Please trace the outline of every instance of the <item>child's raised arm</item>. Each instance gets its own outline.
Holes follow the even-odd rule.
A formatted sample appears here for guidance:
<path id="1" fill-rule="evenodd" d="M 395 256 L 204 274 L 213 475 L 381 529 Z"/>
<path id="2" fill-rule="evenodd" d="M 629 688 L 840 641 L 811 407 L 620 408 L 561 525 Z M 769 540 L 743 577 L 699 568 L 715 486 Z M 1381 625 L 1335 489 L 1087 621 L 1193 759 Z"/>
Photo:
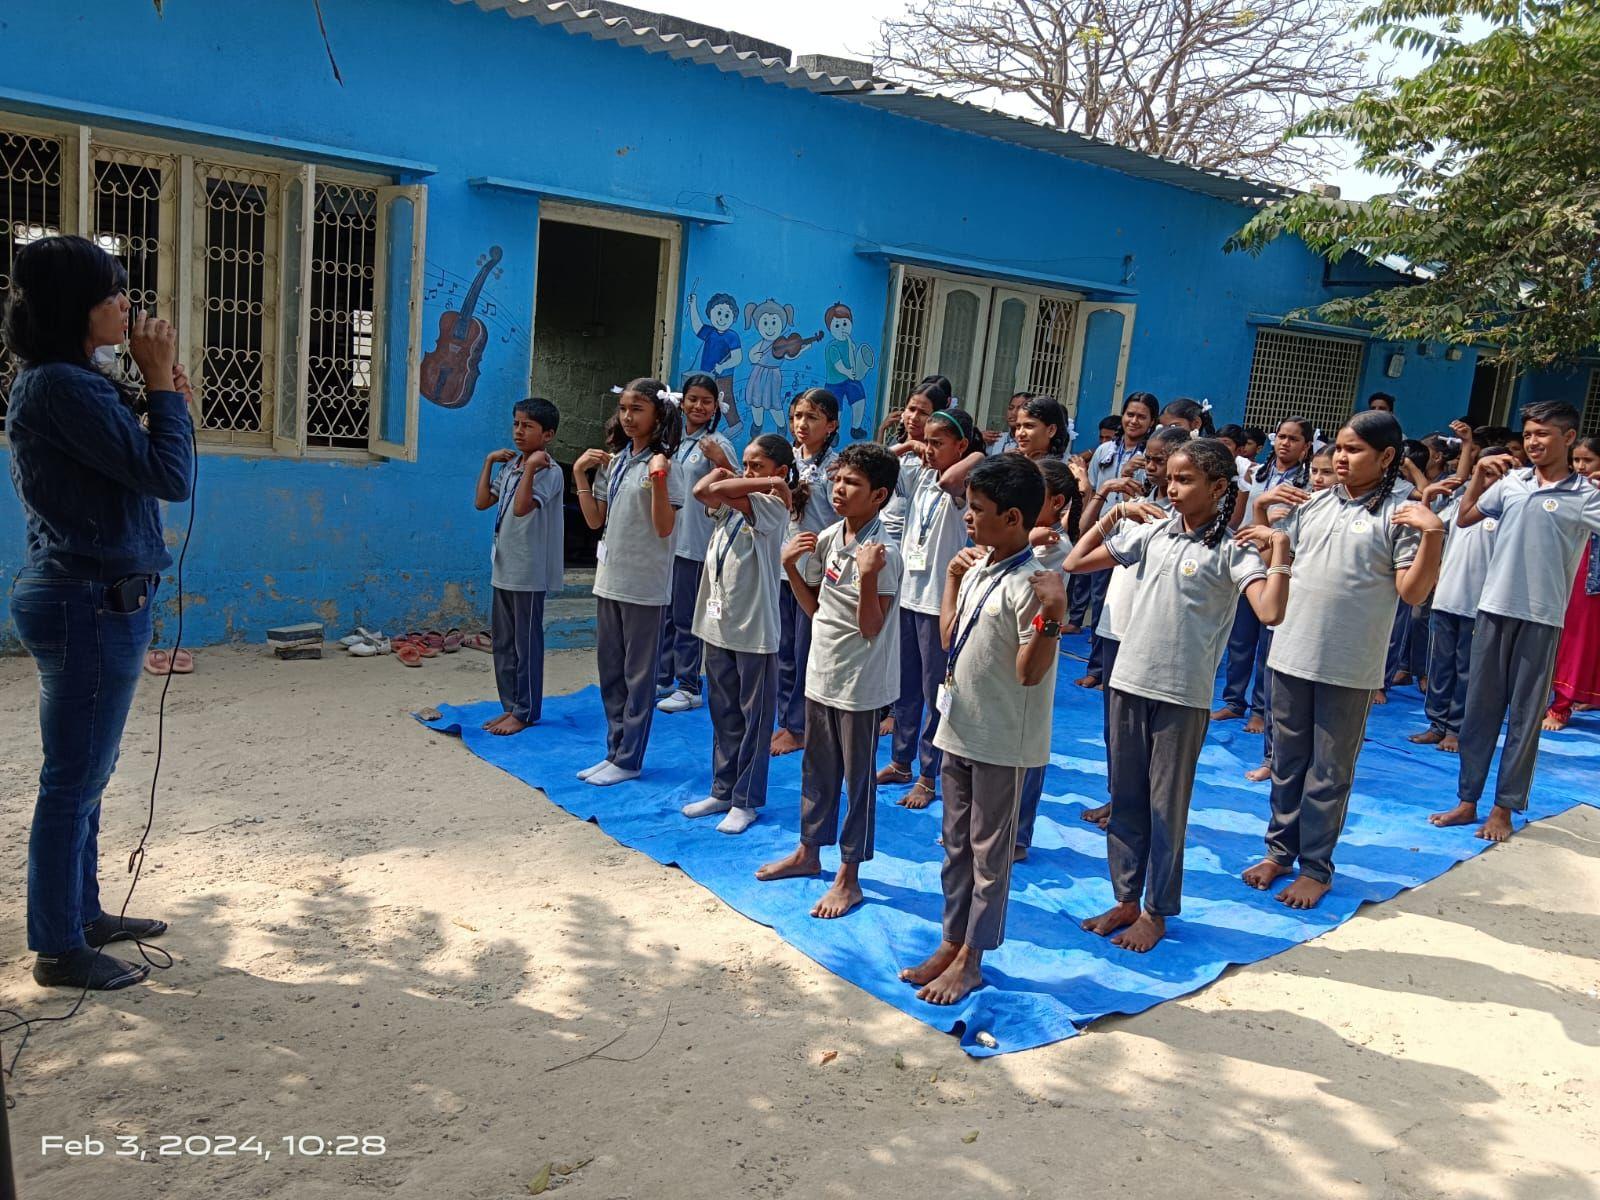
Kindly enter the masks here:
<path id="1" fill-rule="evenodd" d="M 607 504 L 594 494 L 594 480 L 597 471 L 612 461 L 612 456 L 604 450 L 591 449 L 585 451 L 574 463 L 573 472 L 580 509 L 589 528 L 593 530 L 603 529 L 606 518 Z"/>
<path id="2" fill-rule="evenodd" d="M 959 551 L 948 566 L 944 591 L 941 598 L 940 622 L 941 646 L 948 651 L 956 635 L 954 631 L 957 618 L 959 594 L 962 577 L 975 565 L 982 561 L 986 553 L 985 549 L 975 546 L 968 546 Z"/>
<path id="3" fill-rule="evenodd" d="M 939 482 L 941 489 L 952 496 L 964 497 L 968 476 L 975 467 L 986 460 L 986 455 L 981 449 L 970 453 L 941 474 Z"/>
<path id="4" fill-rule="evenodd" d="M 859 544 L 856 551 L 858 586 L 858 600 L 857 623 L 861 635 L 868 640 L 875 638 L 882 630 L 894 601 L 893 594 L 880 594 L 876 585 L 879 576 L 887 564 L 887 549 L 881 542 L 867 542 Z"/>
<path id="5" fill-rule="evenodd" d="M 517 517 L 526 517 L 538 507 L 540 502 L 534 493 L 536 479 L 540 472 L 555 469 L 554 462 L 545 451 L 537 451 L 526 459 L 513 501 L 513 514 Z"/>
<path id="6" fill-rule="evenodd" d="M 1401 602 L 1413 606 L 1421 604 L 1434 589 L 1442 559 L 1445 528 L 1438 516 L 1422 504 L 1412 503 L 1397 509 L 1391 520 L 1395 525 L 1417 529 L 1421 535 L 1419 547 L 1412 562 L 1396 574 L 1396 588 Z"/>
<path id="7" fill-rule="evenodd" d="M 733 509 L 748 518 L 751 514 L 750 495 L 758 493 L 774 494 L 788 508 L 791 502 L 789 490 L 781 477 L 753 477 L 737 475 L 719 468 L 709 472 L 693 488 L 693 498 L 711 511 L 725 506 Z"/>
<path id="8" fill-rule="evenodd" d="M 1471 476 L 1459 508 L 1456 522 L 1459 527 L 1469 527 L 1493 514 L 1481 511 L 1478 506 L 1479 502 L 1495 483 L 1518 464 L 1516 458 L 1508 453 L 1484 456 L 1475 462 Z"/>
<path id="9" fill-rule="evenodd" d="M 671 503 L 669 488 L 672 465 L 671 459 L 666 454 L 656 453 L 650 459 L 647 466 L 649 481 L 651 485 L 651 514 L 653 526 L 658 537 L 665 539 L 671 537 L 675 526 L 676 512 Z"/>
<path id="10" fill-rule="evenodd" d="M 1047 637 L 1036 631 L 1034 635 L 1019 647 L 1016 663 L 1017 681 L 1026 688 L 1040 684 L 1059 655 L 1059 637 Z M 1058 571 L 1038 571 L 1029 578 L 1038 607 L 1039 616 L 1045 621 L 1060 624 L 1066 617 L 1067 598 L 1063 577 Z"/>
<path id="11" fill-rule="evenodd" d="M 1290 582 L 1291 543 L 1287 533 L 1263 524 L 1240 531 L 1235 538 L 1238 543 L 1253 545 L 1268 561 L 1268 573 L 1265 580 L 1256 580 L 1245 587 L 1245 597 L 1261 623 L 1268 626 L 1278 626 L 1286 613 Z"/>
<path id="12" fill-rule="evenodd" d="M 497 465 L 513 461 L 516 457 L 516 451 L 508 449 L 498 449 L 491 452 L 486 456 L 476 484 L 475 499 L 476 510 L 483 511 L 495 506 L 497 499 L 492 489 L 494 469 Z"/>
<path id="13" fill-rule="evenodd" d="M 1121 565 L 1103 543 L 1123 518 L 1138 524 L 1164 519 L 1168 514 L 1158 506 L 1145 502 L 1124 502 L 1116 505 L 1086 529 L 1063 563 L 1061 571 L 1072 574 L 1106 570 Z"/>
<path id="14" fill-rule="evenodd" d="M 814 553 L 817 545 L 817 534 L 810 532 L 801 532 L 784 545 L 781 555 L 781 560 L 797 603 L 808 617 L 815 617 L 818 601 L 818 588 L 807 581 L 798 569 L 799 560 Z"/>

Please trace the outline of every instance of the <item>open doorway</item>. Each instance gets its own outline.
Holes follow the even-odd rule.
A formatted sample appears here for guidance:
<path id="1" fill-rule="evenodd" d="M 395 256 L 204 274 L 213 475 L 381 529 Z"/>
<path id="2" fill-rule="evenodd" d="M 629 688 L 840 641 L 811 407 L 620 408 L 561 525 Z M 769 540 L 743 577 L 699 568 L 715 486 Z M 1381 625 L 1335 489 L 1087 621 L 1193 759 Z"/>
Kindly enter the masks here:
<path id="1" fill-rule="evenodd" d="M 616 405 L 610 389 L 641 375 L 659 373 L 670 352 L 670 303 L 676 292 L 679 227 L 675 223 L 547 202 L 541 207 L 530 389 L 555 403 L 563 418 L 551 453 L 563 466 L 567 481 L 566 558 L 575 565 L 593 563 L 596 537 L 578 515 L 570 466 L 585 449 L 602 445 L 604 424 Z"/>
<path id="2" fill-rule="evenodd" d="M 1504 426 L 1509 423 L 1518 373 L 1514 365 L 1481 357 L 1475 369 L 1468 407 L 1468 420 L 1475 427 L 1486 425 Z"/>

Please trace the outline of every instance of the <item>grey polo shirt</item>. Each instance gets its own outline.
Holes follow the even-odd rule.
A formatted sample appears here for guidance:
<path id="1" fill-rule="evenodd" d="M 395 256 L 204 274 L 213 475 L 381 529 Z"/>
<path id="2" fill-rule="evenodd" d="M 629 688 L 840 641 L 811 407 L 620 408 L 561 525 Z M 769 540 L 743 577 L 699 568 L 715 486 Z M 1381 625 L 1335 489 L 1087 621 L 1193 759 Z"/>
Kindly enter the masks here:
<path id="1" fill-rule="evenodd" d="M 950 562 L 967 544 L 968 538 L 964 520 L 966 498 L 953 496 L 939 485 L 940 473 L 931 468 L 921 467 L 908 506 L 901 544 L 905 576 L 900 601 L 906 610 L 927 615 L 938 615 L 941 606 L 946 573 Z"/>
<path id="2" fill-rule="evenodd" d="M 719 507 L 713 516 L 713 527 L 698 591 L 692 632 L 707 643 L 725 650 L 761 654 L 776 654 L 779 647 L 779 596 L 782 548 L 790 514 L 781 500 L 767 494 L 750 494 L 751 517 L 746 518 L 730 507 Z"/>
<path id="3" fill-rule="evenodd" d="M 648 468 L 651 451 L 636 456 L 626 450 L 613 456 L 611 463 L 594 474 L 594 497 L 607 503 L 606 521 L 593 590 L 595 596 L 620 602 L 654 606 L 670 604 L 675 536 L 658 537 L 652 519 L 653 486 Z M 683 506 L 682 472 L 676 464 L 668 463 L 667 496 L 674 510 Z M 612 473 L 619 472 L 613 488 Z"/>
<path id="4" fill-rule="evenodd" d="M 1480 512 L 1499 521 L 1487 578 L 1479 603 L 1479 610 L 1561 628 L 1574 578 L 1589 533 L 1600 532 L 1600 491 L 1575 472 L 1556 484 L 1541 484 L 1533 467 L 1509 472 L 1484 492 L 1477 505 Z"/>
<path id="5" fill-rule="evenodd" d="M 537 506 L 527 516 L 517 517 L 513 511 L 514 497 L 523 475 L 523 459 L 503 464 L 490 483 L 491 494 L 496 497 L 496 523 L 491 556 L 491 584 L 497 590 L 529 592 L 559 592 L 563 584 L 564 541 L 563 480 L 561 467 L 554 463 L 535 475 L 531 490 Z"/>
<path id="6" fill-rule="evenodd" d="M 1125 627 L 1125 612 L 1132 583 L 1132 572 L 1126 567 L 1118 566 L 1112 568 L 1094 632 L 1099 638 L 1121 642 Z M 1147 497 L 1148 502 L 1170 512 L 1173 506 L 1166 495 Z M 1118 528 L 1132 527 L 1130 522 L 1119 522 Z"/>
<path id="7" fill-rule="evenodd" d="M 1040 609 L 1029 579 L 1043 569 L 1032 557 L 997 582 L 1005 560 L 974 566 L 961 579 L 952 645 L 971 622 L 971 631 L 956 661 L 953 686 L 949 688 L 949 705 L 933 737 L 936 747 L 980 763 L 1022 768 L 1045 766 L 1049 759 L 1052 709 L 1058 655 L 1054 655 L 1044 678 L 1035 686 L 1025 687 L 1016 679 L 1019 649 L 1034 637 L 1032 622 Z"/>
<path id="8" fill-rule="evenodd" d="M 1499 524 L 1498 518 L 1487 517 L 1468 527 L 1456 525 L 1460 504 L 1460 496 L 1450 500 L 1439 514 L 1447 527 L 1442 563 L 1434 595 L 1433 609 L 1457 616 L 1475 618 L 1488 573 Z"/>
<path id="9" fill-rule="evenodd" d="M 1037 565 L 1042 569 L 1060 571 L 1072 547 L 1072 543 L 1069 539 L 1065 530 L 1058 524 L 1051 527 L 1059 534 L 1060 540 L 1053 545 L 1035 547 L 1033 552 Z"/>
<path id="10" fill-rule="evenodd" d="M 1400 485 L 1369 514 L 1363 502 L 1351 499 L 1342 484 L 1317 493 L 1277 523 L 1289 535 L 1294 556 L 1293 576 L 1285 619 L 1275 630 L 1268 662 L 1271 669 L 1311 681 L 1367 690 L 1382 688 L 1387 647 L 1397 607 L 1396 573 L 1412 563 L 1420 543 L 1420 531 L 1392 524 L 1394 511 L 1412 502 L 1408 485 Z"/>
<path id="11" fill-rule="evenodd" d="M 676 556 L 696 561 L 704 559 L 712 528 L 711 518 L 705 506 L 693 499 L 693 489 L 714 467 L 704 452 L 707 446 L 718 445 L 731 462 L 736 460 L 732 445 L 718 433 L 709 433 L 685 438 L 674 456 L 674 464 L 680 476 L 685 505 L 678 515 L 674 539 Z"/>
<path id="12" fill-rule="evenodd" d="M 802 577 L 818 589 L 818 606 L 812 622 L 812 639 L 806 671 L 805 698 L 845 711 L 875 710 L 893 703 L 899 695 L 899 623 L 895 605 L 891 605 L 878 636 L 869 640 L 861 635 L 858 619 L 859 581 L 855 561 L 856 542 L 844 543 L 845 523 L 841 519 L 822 532 L 815 553 L 800 561 Z M 903 575 L 899 548 L 883 533 L 880 521 L 865 527 L 866 541 L 881 541 L 886 547 L 886 562 L 876 581 L 878 595 L 897 596 Z"/>
<path id="13" fill-rule="evenodd" d="M 1162 702 L 1209 710 L 1217 671 L 1230 634 L 1239 596 L 1251 582 L 1266 578 L 1266 564 L 1255 547 L 1240 546 L 1227 534 L 1215 547 L 1207 547 L 1199 534 L 1186 532 L 1182 518 L 1175 515 L 1164 521 L 1135 525 L 1123 521 L 1106 546 L 1130 582 L 1123 596 L 1122 638 L 1138 649 L 1118 655 L 1108 683 L 1118 690 Z"/>
<path id="14" fill-rule="evenodd" d="M 923 465 L 921 456 L 915 453 L 909 453 L 899 456 L 900 469 L 895 488 L 879 515 L 886 534 L 897 542 L 901 540 L 905 524 L 907 507 Z"/>

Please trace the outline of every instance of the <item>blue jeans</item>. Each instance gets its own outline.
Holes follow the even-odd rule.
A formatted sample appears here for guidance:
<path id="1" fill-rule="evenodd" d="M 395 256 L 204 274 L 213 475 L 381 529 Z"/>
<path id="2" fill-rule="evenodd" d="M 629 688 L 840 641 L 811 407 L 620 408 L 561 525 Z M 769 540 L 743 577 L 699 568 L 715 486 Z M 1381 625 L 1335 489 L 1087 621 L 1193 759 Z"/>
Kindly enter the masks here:
<path id="1" fill-rule="evenodd" d="M 24 574 L 17 579 L 11 597 L 11 617 L 22 644 L 35 661 L 40 681 L 39 717 L 44 756 L 29 843 L 27 939 L 33 952 L 55 955 L 86 946 L 83 927 L 102 916 L 97 878 L 98 832 L 102 794 L 116 766 L 122 734 L 152 634 L 152 603 L 128 615 L 105 608 L 106 586 L 90 581 Z"/>
<path id="2" fill-rule="evenodd" d="M 1248 601 L 1241 596 L 1238 602 L 1228 644 L 1224 670 L 1223 706 L 1241 714 L 1263 713 L 1265 708 L 1267 627 L 1263 626 Z"/>

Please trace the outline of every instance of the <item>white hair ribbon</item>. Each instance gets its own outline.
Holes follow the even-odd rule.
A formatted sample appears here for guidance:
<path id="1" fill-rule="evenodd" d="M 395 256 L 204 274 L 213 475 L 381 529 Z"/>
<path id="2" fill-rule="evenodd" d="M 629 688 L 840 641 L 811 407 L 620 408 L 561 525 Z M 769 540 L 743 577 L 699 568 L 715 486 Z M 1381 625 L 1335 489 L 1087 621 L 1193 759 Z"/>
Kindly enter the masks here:
<path id="1" fill-rule="evenodd" d="M 1073 418 L 1069 415 L 1067 419 L 1067 438 L 1069 445 L 1075 442 L 1077 431 Z"/>
<path id="2" fill-rule="evenodd" d="M 1209 399 L 1202 399 L 1200 403 L 1201 411 L 1204 413 L 1208 413 L 1212 411 L 1212 405 Z"/>
<path id="3" fill-rule="evenodd" d="M 682 396 L 682 392 L 673 392 L 666 389 L 662 389 L 657 392 L 657 399 L 665 403 L 675 406 L 681 406 Z"/>

